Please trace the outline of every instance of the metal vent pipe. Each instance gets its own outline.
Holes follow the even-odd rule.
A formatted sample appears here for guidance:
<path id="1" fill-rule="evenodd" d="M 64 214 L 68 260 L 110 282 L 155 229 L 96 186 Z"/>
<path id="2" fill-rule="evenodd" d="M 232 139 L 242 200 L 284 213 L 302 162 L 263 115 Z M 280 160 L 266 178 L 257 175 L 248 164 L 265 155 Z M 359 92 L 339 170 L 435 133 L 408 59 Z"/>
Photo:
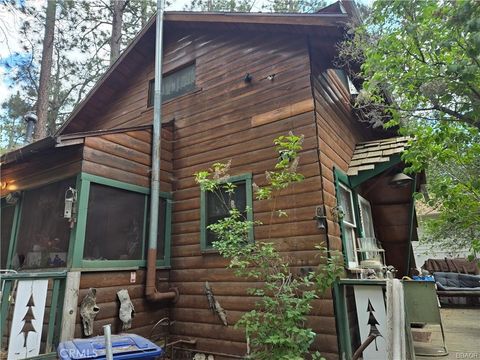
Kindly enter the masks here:
<path id="1" fill-rule="evenodd" d="M 147 257 L 147 267 L 146 286 L 145 293 L 147 300 L 155 302 L 165 300 L 174 301 L 178 296 L 178 289 L 172 289 L 166 292 L 159 292 L 156 287 L 157 238 L 158 234 L 159 193 L 160 189 L 160 179 L 161 123 L 161 113 L 162 101 L 161 97 L 162 79 L 163 43 L 164 0 L 157 0 L 156 29 L 155 64 L 154 101 L 153 118 L 152 153 L 151 185 L 150 192 L 150 204 L 149 243 Z"/>

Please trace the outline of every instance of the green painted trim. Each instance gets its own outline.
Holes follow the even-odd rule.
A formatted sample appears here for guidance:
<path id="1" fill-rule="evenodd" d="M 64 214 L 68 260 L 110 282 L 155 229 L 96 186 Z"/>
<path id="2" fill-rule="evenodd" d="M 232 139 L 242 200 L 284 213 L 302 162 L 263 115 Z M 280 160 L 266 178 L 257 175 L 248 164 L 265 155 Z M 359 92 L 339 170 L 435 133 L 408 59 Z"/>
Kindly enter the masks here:
<path id="1" fill-rule="evenodd" d="M 164 247 L 164 256 L 163 260 L 157 260 L 156 264 L 158 268 L 159 267 L 171 267 L 171 241 L 172 219 L 172 209 L 173 201 L 170 199 L 166 199 L 165 207 L 166 205 L 165 214 L 165 224 Z"/>
<path id="2" fill-rule="evenodd" d="M 131 184 L 120 181 L 107 178 L 86 173 L 81 173 L 82 180 L 84 180 L 95 183 L 108 186 L 117 188 L 129 191 L 137 192 L 145 194 L 149 194 L 149 188 Z"/>
<path id="3" fill-rule="evenodd" d="M 146 260 L 142 259 L 137 260 L 81 260 L 81 268 L 91 268 L 100 269 L 120 267 L 146 267 Z"/>
<path id="4" fill-rule="evenodd" d="M 202 253 L 213 253 L 218 252 L 210 246 L 207 246 L 207 197 L 205 191 L 202 190 L 200 196 L 200 244 Z M 253 198 L 252 181 L 253 177 L 252 173 L 246 173 L 241 175 L 231 176 L 225 180 L 225 183 L 236 183 L 245 181 L 246 191 L 246 205 L 248 210 L 247 213 L 247 220 L 253 222 L 254 218 L 253 211 Z M 254 230 L 252 227 L 249 232 L 249 241 L 254 242 Z"/>
<path id="5" fill-rule="evenodd" d="M 15 253 L 17 242 L 17 235 L 19 228 L 22 206 L 23 201 L 21 196 L 15 207 L 14 215 L 9 243 L 9 246 L 7 255 L 6 268 L 11 270 L 12 264 L 13 257 Z"/>
<path id="6" fill-rule="evenodd" d="M 60 279 L 55 279 L 53 285 L 51 301 L 47 335 L 46 344 L 46 352 L 51 352 L 53 345 L 53 340 L 55 328 L 55 321 L 57 313 L 57 309 L 59 296 Z"/>
<path id="7" fill-rule="evenodd" d="M 100 272 L 127 271 L 135 271 L 140 269 L 140 266 L 130 266 L 116 267 L 112 267 L 104 266 L 106 267 L 94 268 L 85 268 L 87 267 L 79 268 L 71 268 L 70 271 L 88 272 Z"/>
<path id="8" fill-rule="evenodd" d="M 335 318 L 337 330 L 338 341 L 340 353 L 341 354 L 340 358 L 345 359 L 352 359 L 352 353 L 351 338 L 349 329 L 347 305 L 346 304 L 345 287 L 340 284 L 338 280 L 336 280 L 333 285 L 333 297 Z"/>
<path id="9" fill-rule="evenodd" d="M 386 285 L 386 280 L 370 279 L 339 279 L 338 282 L 339 285 L 349 285 L 347 286 L 354 285 Z"/>
<path id="10" fill-rule="evenodd" d="M 207 211 L 206 197 L 207 198 L 206 194 L 204 190 L 201 190 L 200 199 L 200 243 L 201 251 L 203 252 L 209 249 L 211 249 L 210 248 L 206 246 L 207 231 L 206 227 Z"/>
<path id="11" fill-rule="evenodd" d="M 104 185 L 118 188 L 130 191 L 142 193 L 149 195 L 150 193 L 150 188 L 132 184 L 99 176 L 83 172 L 81 174 L 82 179 L 92 182 Z M 159 196 L 166 199 L 172 199 L 172 193 L 168 192 L 160 191 Z"/>
<path id="12" fill-rule="evenodd" d="M 67 255 L 67 268 L 70 268 L 72 264 L 73 260 L 74 247 L 76 238 L 76 234 L 77 222 L 75 222 L 74 227 L 70 229 L 70 233 L 68 250 Z M 79 212 L 79 207 L 78 205 L 80 197 L 81 183 L 81 174 L 79 173 L 76 177 L 76 181 L 75 188 L 77 191 L 77 204 L 75 204 L 76 208 L 76 220 L 78 220 Z"/>
<path id="13" fill-rule="evenodd" d="M 339 169 L 334 166 L 334 180 L 335 190 L 336 194 L 335 195 L 337 202 L 337 207 L 339 204 L 338 200 L 339 196 L 339 192 L 340 184 L 341 183 L 349 188 L 349 180 L 347 175 Z M 344 261 L 344 266 L 347 270 L 349 267 L 349 261 L 348 256 L 346 253 L 347 246 L 346 245 L 345 227 L 342 220 L 339 219 L 338 222 L 339 223 L 342 246 L 342 250 Z"/>
<path id="14" fill-rule="evenodd" d="M 145 251 L 147 233 L 146 232 L 148 213 L 148 197 L 151 189 L 86 173 L 81 173 L 78 178 L 80 183 L 77 184 L 78 194 L 78 199 L 77 222 L 74 231 L 74 238 L 72 251 L 68 251 L 71 255 L 70 267 L 81 271 L 91 269 L 94 271 L 100 270 L 111 271 L 118 269 L 135 269 L 146 266 Z M 137 193 L 145 194 L 144 223 L 142 249 L 142 259 L 134 260 L 83 260 L 86 229 L 86 222 L 88 211 L 88 202 L 91 183 L 95 183 Z M 159 196 L 167 200 L 166 223 L 165 246 L 169 247 L 164 249 L 165 259 L 157 261 L 157 267 L 168 267 L 170 263 L 171 213 L 171 204 L 172 194 L 167 192 L 160 192 Z"/>
<path id="15" fill-rule="evenodd" d="M 396 154 L 391 157 L 389 161 L 377 164 L 374 169 L 371 170 L 361 171 L 358 175 L 349 177 L 350 181 L 351 188 L 355 188 L 364 182 L 378 175 L 384 171 L 392 167 L 401 162 L 401 156 L 398 154 Z"/>
<path id="16" fill-rule="evenodd" d="M 0 302 L 1 300 L 0 307 L 0 339 L 3 339 L 4 332 L 5 328 L 8 316 L 7 317 L 10 304 L 9 298 L 11 293 L 12 285 L 12 281 L 6 281 L 4 274 L 1 277 L 1 282 L 3 286 Z"/>
<path id="17" fill-rule="evenodd" d="M 1 275 L 1 279 L 6 281 L 15 280 L 21 280 L 44 279 L 64 279 L 67 275 L 67 270 L 62 271 L 28 272 L 11 273 L 3 274 Z"/>
<path id="18" fill-rule="evenodd" d="M 149 196 L 145 194 L 144 201 L 144 217 L 143 221 L 142 242 L 142 254 L 146 254 L 146 249 L 147 231 L 148 221 L 149 201 Z"/>
<path id="19" fill-rule="evenodd" d="M 83 172 L 78 178 L 77 189 L 77 220 L 74 228 L 72 232 L 74 235 L 73 241 L 71 241 L 67 265 L 70 268 L 80 268 L 83 258 L 86 228 L 88 205 L 90 186 L 90 181 L 84 178 Z"/>

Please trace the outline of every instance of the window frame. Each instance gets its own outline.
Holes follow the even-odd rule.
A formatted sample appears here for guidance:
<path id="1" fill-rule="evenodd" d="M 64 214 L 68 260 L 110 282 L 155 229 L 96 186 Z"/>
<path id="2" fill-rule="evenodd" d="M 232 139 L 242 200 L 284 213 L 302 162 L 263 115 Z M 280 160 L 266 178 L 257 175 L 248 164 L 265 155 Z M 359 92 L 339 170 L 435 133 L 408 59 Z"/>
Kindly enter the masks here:
<path id="1" fill-rule="evenodd" d="M 376 238 L 375 230 L 373 222 L 373 217 L 371 205 L 370 201 L 369 201 L 363 197 L 359 194 L 357 195 L 358 199 L 358 206 L 360 223 L 359 224 L 361 228 L 360 233 L 361 238 L 370 237 Z M 373 231 L 373 236 L 366 236 L 366 232 L 364 218 L 362 208 L 362 204 L 368 206 L 368 208 L 370 213 L 370 217 L 372 220 L 371 227 L 372 233 Z"/>
<path id="2" fill-rule="evenodd" d="M 10 206 L 15 206 L 13 219 L 12 220 L 12 224 L 9 241 L 5 266 L 5 269 L 11 269 L 12 265 L 12 259 L 16 249 L 17 241 L 17 235 L 19 227 L 21 214 L 22 204 L 22 197 L 20 197 L 15 205 Z M 0 206 L 3 210 L 6 200 L 6 196 L 0 198 Z"/>
<path id="3" fill-rule="evenodd" d="M 346 184 L 341 181 L 338 182 L 337 199 L 340 193 L 340 188 L 348 192 L 349 196 L 350 204 L 353 214 L 352 212 L 353 223 L 347 222 L 343 217 L 340 223 L 341 223 L 341 229 L 342 237 L 344 244 L 344 254 L 346 259 L 346 263 L 349 269 L 355 269 L 359 267 L 358 249 L 357 238 L 358 229 L 357 220 L 357 213 L 354 198 L 354 191 Z M 351 233 L 353 245 L 353 250 L 355 257 L 354 259 L 349 259 L 347 252 L 347 232 Z"/>
<path id="4" fill-rule="evenodd" d="M 196 62 L 194 61 L 183 65 L 176 68 L 162 75 L 162 81 L 169 76 L 173 75 L 178 72 L 190 67 L 193 67 L 194 71 L 194 80 L 192 86 L 192 88 L 182 93 L 171 96 L 164 99 L 162 97 L 162 103 L 165 103 L 186 95 L 196 91 Z M 155 78 L 153 78 L 148 81 L 147 100 L 147 109 L 153 108 L 154 104 L 154 88 Z"/>
<path id="5" fill-rule="evenodd" d="M 208 197 L 205 191 L 201 189 L 200 202 L 200 245 L 202 253 L 218 253 L 218 251 L 211 246 L 207 246 L 207 224 L 208 216 L 207 212 L 208 206 L 207 202 Z M 236 183 L 245 182 L 246 205 L 247 213 L 247 220 L 252 222 L 254 221 L 253 208 L 253 196 L 252 179 L 253 177 L 251 173 L 247 173 L 230 177 L 223 183 Z M 249 242 L 254 242 L 254 231 L 253 226 L 249 231 L 248 237 Z"/>
<path id="6" fill-rule="evenodd" d="M 150 189 L 148 188 L 82 172 L 77 179 L 78 200 L 77 201 L 77 221 L 72 232 L 74 239 L 71 249 L 69 249 L 69 258 L 68 264 L 75 269 L 111 270 L 126 268 L 135 268 L 146 267 L 147 263 L 146 256 L 146 250 L 148 238 L 147 224 Z M 144 195 L 144 207 L 145 205 L 142 250 L 142 259 L 136 260 L 87 260 L 83 258 L 84 251 L 88 210 L 88 203 L 91 183 L 98 184 L 124 190 L 139 193 Z M 157 259 L 156 264 L 157 268 L 170 268 L 171 221 L 172 203 L 172 193 L 160 191 L 159 196 L 165 200 L 165 222 L 164 245 L 164 255 L 163 259 Z"/>

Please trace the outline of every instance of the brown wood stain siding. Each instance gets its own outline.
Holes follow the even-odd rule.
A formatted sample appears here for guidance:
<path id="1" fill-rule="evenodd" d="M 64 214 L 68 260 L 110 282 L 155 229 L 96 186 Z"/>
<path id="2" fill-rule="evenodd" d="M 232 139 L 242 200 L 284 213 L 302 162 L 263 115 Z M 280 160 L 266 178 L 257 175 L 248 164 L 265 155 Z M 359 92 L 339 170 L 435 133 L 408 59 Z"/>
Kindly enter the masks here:
<path id="1" fill-rule="evenodd" d="M 312 218 L 316 207 L 323 202 L 318 152 L 317 124 L 312 103 L 311 73 L 306 36 L 262 33 L 257 32 L 229 33 L 198 31 L 193 34 L 177 34 L 168 38 L 165 46 L 164 73 L 196 61 L 196 90 L 164 103 L 162 108 L 163 122 L 173 123 L 171 140 L 173 208 L 170 285 L 180 288 L 180 299 L 171 309 L 171 317 L 175 322 L 171 329 L 171 338 L 197 338 L 197 350 L 222 352 L 243 355 L 246 349 L 244 333 L 232 327 L 242 313 L 254 308 L 255 298 L 247 295 L 247 288 L 255 284 L 235 277 L 233 273 L 225 268 L 228 263 L 217 254 L 202 254 L 200 247 L 200 191 L 193 178 L 195 172 L 210 167 L 213 162 L 232 160 L 231 175 L 252 173 L 254 182 L 260 185 L 265 182 L 264 171 L 273 168 L 276 158 L 273 139 L 290 131 L 306 136 L 298 170 L 305 175 L 305 180 L 284 192 L 277 202 L 277 207 L 287 211 L 289 217 L 276 219 L 269 225 L 271 203 L 264 201 L 254 201 L 254 218 L 267 224 L 255 228 L 255 241 L 269 240 L 275 243 L 284 256 L 288 257 L 295 271 L 316 266 L 319 261 L 315 246 L 326 242 L 325 235 L 320 232 Z M 132 80 L 129 85 L 117 90 L 101 116 L 94 117 L 88 125 L 88 130 L 131 127 L 152 124 L 152 109 L 146 109 L 148 81 L 153 78 L 153 52 L 150 61 L 143 67 L 132 68 L 129 75 Z M 332 299 L 330 293 L 315 302 L 307 324 L 319 333 L 313 346 L 329 359 L 338 359 L 337 339 Z M 104 144 L 112 143 L 112 135 L 107 139 L 87 141 L 86 148 L 104 152 L 111 158 L 109 176 L 116 179 L 119 169 L 130 176 L 138 184 L 145 180 L 145 158 L 142 154 L 128 155 L 130 163 L 110 157 L 124 157 Z M 230 326 L 224 327 L 209 309 L 203 288 L 207 279 L 227 314 Z M 86 161 L 93 164 L 88 171 L 94 171 L 102 157 L 86 149 Z M 252 83 L 244 83 L 245 73 L 252 74 Z M 259 123 L 251 120 L 264 118 L 269 121 Z M 268 79 L 269 74 L 275 76 L 273 81 Z"/>
<path id="2" fill-rule="evenodd" d="M 54 148 L 40 154 L 31 156 L 23 162 L 8 164 L 1 167 L 1 178 L 2 182 L 6 181 L 8 185 L 13 185 L 16 187 L 11 191 L 21 191 L 35 188 L 64 179 L 75 176 L 81 171 L 82 150 L 80 145 L 64 148 Z M 9 191 L 8 188 L 0 193 L 3 198 Z"/>
<path id="3" fill-rule="evenodd" d="M 274 138 L 292 131 L 296 134 L 305 134 L 305 139 L 299 170 L 307 177 L 303 183 L 294 185 L 279 198 L 278 207 L 287 210 L 288 218 L 275 219 L 273 224 L 255 227 L 255 241 L 271 239 L 283 254 L 289 258 L 296 271 L 319 264 L 314 247 L 325 239 L 312 220 L 315 206 L 322 202 L 315 130 L 314 114 L 311 109 L 299 108 L 275 121 L 252 127 L 252 118 L 311 99 L 310 76 L 306 39 L 279 36 L 273 39 L 270 35 L 254 34 L 248 38 L 244 35 L 210 35 L 200 34 L 197 39 L 189 38 L 184 51 L 190 49 L 196 53 L 197 77 L 197 92 L 167 103 L 163 109 L 166 120 L 174 118 L 175 138 L 173 151 L 174 187 L 172 242 L 172 268 L 170 274 L 172 285 L 179 287 L 181 297 L 172 310 L 172 317 L 175 321 L 171 333 L 173 337 L 195 337 L 198 350 L 211 350 L 241 355 L 245 353 L 245 334 L 232 326 L 244 312 L 254 308 L 256 298 L 247 295 L 247 288 L 259 285 L 236 277 L 226 268 L 227 262 L 217 254 L 202 254 L 200 247 L 200 191 L 193 178 L 194 172 L 210 167 L 213 162 L 232 160 L 231 175 L 252 172 L 255 184 L 264 184 L 264 170 L 273 168 L 276 155 L 272 142 Z M 316 340 L 315 347 L 329 358 L 336 358 L 336 336 L 331 298 L 327 296 L 315 302 L 309 325 L 321 334 Z M 227 312 L 229 326 L 225 328 L 209 309 L 203 288 L 207 279 L 221 305 Z M 269 224 L 271 203 L 254 201 L 254 215 L 256 220 Z M 242 78 L 249 72 L 253 77 L 252 84 L 246 84 Z M 266 78 L 271 74 L 276 74 L 273 82 Z"/>
<path id="4" fill-rule="evenodd" d="M 328 215 L 329 231 L 329 244 L 332 249 L 341 250 L 340 228 L 337 222 L 333 219 L 331 210 L 337 205 L 334 175 L 334 168 L 338 168 L 346 174 L 356 143 L 367 140 L 358 122 L 352 115 L 348 90 L 342 84 L 339 78 L 332 69 L 327 69 L 319 63 L 315 61 L 318 54 L 312 58 L 312 84 L 315 101 L 315 109 L 320 156 L 324 200 Z"/>
<path id="5" fill-rule="evenodd" d="M 151 157 L 151 130 L 137 130 L 135 131 L 129 131 L 86 137 L 83 153 L 82 171 L 91 174 L 101 176 L 120 181 L 145 187 L 150 187 Z M 161 167 L 160 187 L 162 191 L 168 192 L 172 192 L 172 131 L 168 128 L 164 128 L 162 132 L 161 153 Z"/>
<path id="6" fill-rule="evenodd" d="M 93 336 L 103 335 L 103 325 L 112 324 L 112 333 L 122 333 L 122 323 L 118 316 L 119 314 L 120 303 L 117 296 L 117 292 L 122 289 L 127 289 L 135 309 L 135 313 L 132 322 L 132 327 L 127 331 L 150 339 L 155 324 L 163 318 L 169 316 L 168 305 L 160 303 L 148 303 L 144 297 L 145 289 L 145 270 L 133 270 L 136 274 L 136 283 L 130 283 L 131 271 L 123 271 L 85 272 L 81 274 L 77 315 L 75 331 L 75 338 L 79 338 L 83 337 L 83 332 L 80 315 L 80 304 L 90 288 L 96 288 L 96 301 L 97 305 L 100 309 L 95 319 L 93 328 L 94 330 Z M 156 277 L 160 279 L 160 290 L 167 290 L 168 286 L 168 270 L 159 270 Z M 157 335 L 161 333 L 161 326 L 160 330 L 156 329 L 153 335 Z"/>

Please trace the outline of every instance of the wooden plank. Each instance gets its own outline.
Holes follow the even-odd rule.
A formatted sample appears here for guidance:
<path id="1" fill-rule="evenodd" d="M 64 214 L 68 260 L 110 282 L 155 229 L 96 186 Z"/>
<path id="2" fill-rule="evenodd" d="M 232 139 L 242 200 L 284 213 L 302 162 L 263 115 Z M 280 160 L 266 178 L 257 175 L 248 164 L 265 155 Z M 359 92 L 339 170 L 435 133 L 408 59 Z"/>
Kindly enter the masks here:
<path id="1" fill-rule="evenodd" d="M 71 340 L 74 336 L 78 302 L 79 291 L 80 281 L 80 272 L 76 271 L 69 271 L 67 274 L 65 288 L 65 293 L 63 303 L 63 309 L 61 326 L 60 341 L 64 341 Z"/>
<path id="2" fill-rule="evenodd" d="M 251 122 L 252 127 L 254 127 L 266 124 L 287 118 L 302 114 L 314 110 L 314 103 L 312 99 L 308 99 L 303 101 L 288 105 L 275 110 L 269 111 L 269 112 L 253 116 Z"/>

